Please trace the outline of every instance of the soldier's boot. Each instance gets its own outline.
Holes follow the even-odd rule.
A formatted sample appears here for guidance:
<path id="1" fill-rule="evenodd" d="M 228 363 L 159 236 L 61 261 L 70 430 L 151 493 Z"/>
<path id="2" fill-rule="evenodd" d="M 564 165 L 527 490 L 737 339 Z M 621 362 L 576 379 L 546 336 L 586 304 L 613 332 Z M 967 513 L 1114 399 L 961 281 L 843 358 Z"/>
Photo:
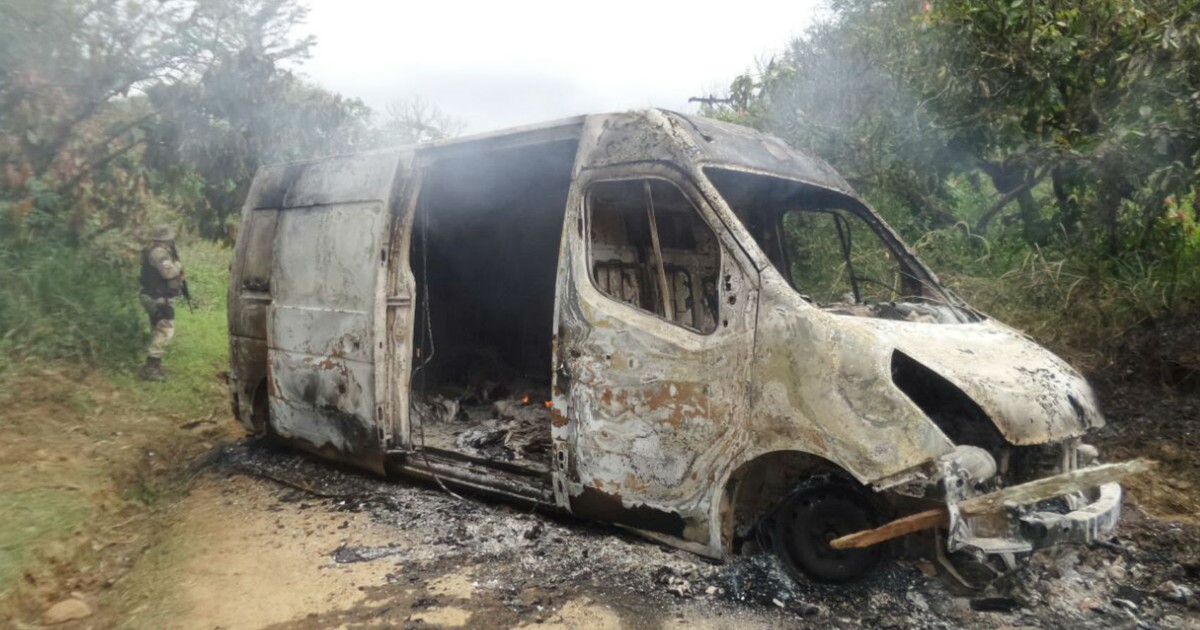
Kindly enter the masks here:
<path id="1" fill-rule="evenodd" d="M 147 357 L 146 360 L 139 373 L 139 379 L 149 381 L 165 381 L 166 377 L 163 371 L 162 366 L 161 358 Z"/>

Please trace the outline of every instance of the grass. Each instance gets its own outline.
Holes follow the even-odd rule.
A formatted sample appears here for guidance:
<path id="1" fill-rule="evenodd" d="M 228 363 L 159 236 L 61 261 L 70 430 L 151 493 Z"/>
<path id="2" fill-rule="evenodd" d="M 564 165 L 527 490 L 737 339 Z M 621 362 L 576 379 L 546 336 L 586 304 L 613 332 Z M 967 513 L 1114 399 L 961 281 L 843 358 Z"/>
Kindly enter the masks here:
<path id="1" fill-rule="evenodd" d="M 230 249 L 207 242 L 199 242 L 180 248 L 195 309 L 191 310 L 182 299 L 176 300 L 176 333 L 164 362 L 168 380 L 160 383 L 144 383 L 136 379 L 136 366 L 131 365 L 113 375 L 113 383 L 131 393 L 135 406 L 159 413 L 196 416 L 219 412 L 227 408 L 227 390 L 221 375 L 228 370 L 227 296 Z"/>
<path id="2" fill-rule="evenodd" d="M 176 334 L 164 362 L 169 380 L 151 384 L 136 379 L 148 322 L 140 310 L 121 310 L 144 329 L 141 335 L 122 335 L 121 343 L 135 346 L 115 348 L 98 361 L 22 357 L 0 372 L 0 409 L 5 409 L 0 425 L 0 616 L 36 614 L 69 587 L 70 580 L 63 572 L 84 562 L 107 544 L 100 537 L 123 538 L 129 533 L 123 523 L 177 495 L 182 485 L 175 473 L 204 448 L 206 432 L 230 431 L 228 396 L 222 373 L 228 369 L 226 295 L 231 249 L 208 243 L 180 244 L 196 311 L 177 304 Z M 124 298 L 136 305 L 136 291 Z M 197 429 L 194 420 L 212 419 Z"/>
<path id="3" fill-rule="evenodd" d="M 10 492 L 0 492 L 0 594 L 15 584 L 29 561 L 34 548 L 48 539 L 61 538 L 83 524 L 91 513 L 90 505 L 79 493 L 65 490 L 39 489 Z"/>
<path id="4" fill-rule="evenodd" d="M 61 245 L 15 245 L 0 238 L 0 355 L 37 362 L 56 360 L 111 364 L 128 359 L 147 334 L 136 316 L 140 311 L 137 301 L 137 269 L 127 257 L 109 256 L 87 248 L 74 248 Z"/>
<path id="5" fill-rule="evenodd" d="M 1113 343 L 1134 327 L 1149 321 L 1187 316 L 1200 307 L 1200 269 L 1192 269 L 1187 276 L 1165 281 L 1160 267 L 1123 264 L 1115 271 L 1099 268 L 1097 264 L 1050 258 L 1034 251 L 1007 270 L 988 273 L 953 271 L 941 274 L 943 280 L 971 304 L 1002 321 L 1028 333 L 1040 343 L 1061 354 L 1086 371 L 1099 367 L 1112 359 Z"/>

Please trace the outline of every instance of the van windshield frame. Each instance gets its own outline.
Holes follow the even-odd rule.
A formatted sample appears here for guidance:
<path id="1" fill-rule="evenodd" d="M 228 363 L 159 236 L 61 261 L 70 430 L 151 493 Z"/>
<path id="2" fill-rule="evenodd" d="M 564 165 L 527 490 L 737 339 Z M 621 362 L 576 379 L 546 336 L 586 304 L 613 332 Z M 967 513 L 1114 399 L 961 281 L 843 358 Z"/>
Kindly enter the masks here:
<path id="1" fill-rule="evenodd" d="M 968 318 L 972 318 L 969 307 L 940 284 L 934 275 L 909 253 L 899 238 L 881 219 L 855 198 L 843 192 L 782 175 L 747 170 L 743 167 L 708 163 L 702 169 L 704 175 L 769 262 L 804 299 L 823 308 L 902 302 L 914 302 L 948 306 Z M 832 225 L 837 227 L 830 234 L 836 247 L 841 249 L 849 300 L 818 299 L 806 292 L 809 288 L 798 282 L 790 256 L 785 217 L 798 214 L 835 216 Z M 894 295 L 888 300 L 863 300 L 864 287 L 875 279 L 856 272 L 852 255 L 856 244 L 869 232 L 872 241 L 883 249 L 895 265 L 898 281 L 892 285 Z M 852 224 L 856 229 L 853 237 L 847 234 Z"/>

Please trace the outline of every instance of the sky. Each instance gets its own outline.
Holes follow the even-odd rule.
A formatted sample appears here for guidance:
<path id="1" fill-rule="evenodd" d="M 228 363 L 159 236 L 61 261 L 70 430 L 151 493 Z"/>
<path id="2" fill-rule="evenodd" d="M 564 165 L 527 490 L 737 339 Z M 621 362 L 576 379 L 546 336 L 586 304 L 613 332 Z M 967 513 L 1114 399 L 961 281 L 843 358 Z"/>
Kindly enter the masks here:
<path id="1" fill-rule="evenodd" d="M 318 38 L 312 58 L 299 69 L 312 80 L 343 95 L 360 98 L 378 112 L 394 101 L 421 99 L 464 123 L 468 134 L 582 114 L 653 106 L 687 112 L 697 109 L 687 98 L 723 92 L 733 78 L 780 51 L 820 13 L 821 0 L 727 0 L 720 2 L 601 0 L 586 2 L 517 0 L 467 3 L 459 0 L 306 0 L 311 9 L 306 29 Z"/>

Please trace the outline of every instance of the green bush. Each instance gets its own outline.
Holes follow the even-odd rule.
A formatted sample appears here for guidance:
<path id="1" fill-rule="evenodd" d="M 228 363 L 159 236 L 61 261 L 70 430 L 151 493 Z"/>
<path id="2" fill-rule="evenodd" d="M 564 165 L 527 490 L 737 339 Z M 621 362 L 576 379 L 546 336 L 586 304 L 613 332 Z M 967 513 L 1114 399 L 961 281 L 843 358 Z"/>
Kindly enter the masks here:
<path id="1" fill-rule="evenodd" d="M 138 291 L 137 270 L 129 261 L 103 255 L 92 249 L 75 248 L 68 245 L 14 244 L 0 240 L 0 354 L 18 358 L 63 359 L 80 360 L 92 363 L 115 363 L 135 358 L 147 340 L 148 328 L 137 300 Z"/>

